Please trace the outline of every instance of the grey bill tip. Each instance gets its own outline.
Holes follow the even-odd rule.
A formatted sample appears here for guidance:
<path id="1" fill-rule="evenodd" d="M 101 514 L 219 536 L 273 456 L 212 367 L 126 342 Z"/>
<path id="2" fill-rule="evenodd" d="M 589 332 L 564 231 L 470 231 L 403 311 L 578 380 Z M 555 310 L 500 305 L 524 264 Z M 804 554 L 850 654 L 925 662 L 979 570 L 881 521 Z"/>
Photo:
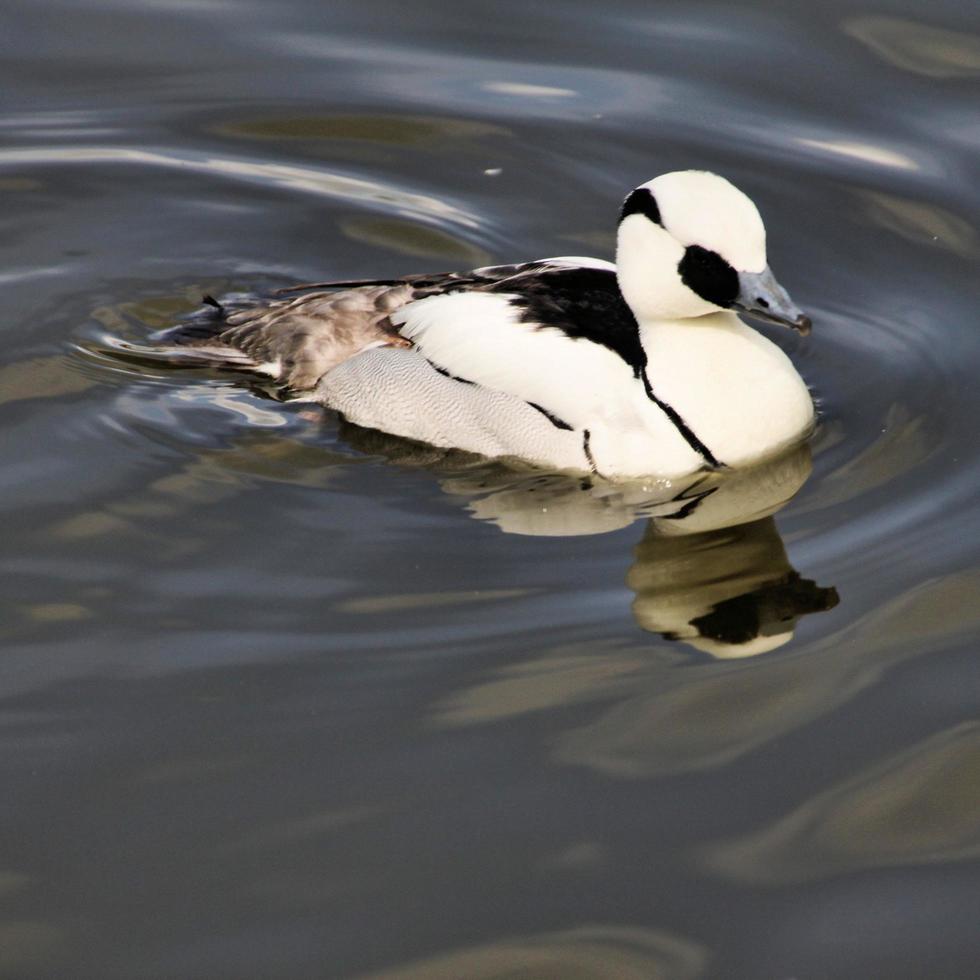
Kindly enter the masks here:
<path id="1" fill-rule="evenodd" d="M 768 265 L 761 273 L 739 272 L 739 293 L 734 303 L 734 308 L 759 319 L 791 328 L 803 335 L 808 335 L 812 328 L 812 321 L 793 302 L 786 291 L 776 280 Z"/>

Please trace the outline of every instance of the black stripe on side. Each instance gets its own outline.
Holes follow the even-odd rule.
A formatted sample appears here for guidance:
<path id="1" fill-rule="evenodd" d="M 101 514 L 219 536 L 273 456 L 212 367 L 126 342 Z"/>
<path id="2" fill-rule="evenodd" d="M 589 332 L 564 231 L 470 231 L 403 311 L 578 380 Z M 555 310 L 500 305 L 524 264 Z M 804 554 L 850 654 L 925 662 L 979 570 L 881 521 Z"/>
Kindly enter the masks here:
<path id="1" fill-rule="evenodd" d="M 583 433 L 583 450 L 592 473 L 595 475 L 599 475 L 595 460 L 592 454 L 590 444 L 590 432 L 587 428 Z"/>
<path id="2" fill-rule="evenodd" d="M 712 453 L 708 447 L 702 442 L 675 409 L 656 395 L 644 370 L 641 376 L 647 396 L 662 410 L 691 448 L 704 458 L 707 463 L 713 467 L 718 468 L 725 466 Z"/>
<path id="3" fill-rule="evenodd" d="M 435 371 L 448 378 L 457 382 L 468 385 L 476 384 L 476 382 L 453 375 L 447 370 L 437 365 L 433 361 L 428 361 Z"/>
<path id="4" fill-rule="evenodd" d="M 619 221 L 623 221 L 627 217 L 633 214 L 642 214 L 655 224 L 663 226 L 659 208 L 653 193 L 648 188 L 638 188 L 630 193 L 625 200 L 621 210 Z"/>
<path id="5" fill-rule="evenodd" d="M 542 414 L 557 428 L 563 430 L 571 431 L 573 427 L 538 404 L 528 401 L 528 405 Z"/>

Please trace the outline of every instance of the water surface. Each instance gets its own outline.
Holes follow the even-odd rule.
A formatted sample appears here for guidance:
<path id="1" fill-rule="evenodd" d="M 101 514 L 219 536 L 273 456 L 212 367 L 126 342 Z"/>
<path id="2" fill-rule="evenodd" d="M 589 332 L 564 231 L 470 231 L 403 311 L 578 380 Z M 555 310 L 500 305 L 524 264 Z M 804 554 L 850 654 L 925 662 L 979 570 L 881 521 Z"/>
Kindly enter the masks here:
<path id="1" fill-rule="evenodd" d="M 976 726 L 978 310 L 980 22 L 971 3 L 693 3 L 331 3 L 10 0 L 0 45 L 0 213 L 3 595 L 0 725 L 0 973 L 12 977 L 367 977 L 975 977 L 980 729 Z M 616 207 L 627 189 L 659 172 L 689 166 L 724 172 L 760 204 L 776 273 L 816 323 L 810 339 L 772 331 L 814 388 L 822 415 L 811 458 L 766 479 L 740 525 L 677 534 L 677 502 L 663 508 L 392 444 L 230 378 L 117 357 L 110 340 L 135 343 L 195 307 L 203 291 L 258 290 L 298 280 L 392 275 L 557 254 L 611 254 Z"/>

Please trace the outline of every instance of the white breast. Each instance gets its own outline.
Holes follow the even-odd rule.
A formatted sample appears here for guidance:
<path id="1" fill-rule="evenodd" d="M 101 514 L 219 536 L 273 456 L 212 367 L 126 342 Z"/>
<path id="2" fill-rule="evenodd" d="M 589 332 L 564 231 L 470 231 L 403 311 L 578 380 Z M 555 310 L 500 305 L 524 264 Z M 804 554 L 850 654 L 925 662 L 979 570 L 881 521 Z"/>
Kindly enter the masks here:
<path id="1" fill-rule="evenodd" d="M 809 391 L 787 356 L 773 343 L 729 313 L 720 313 L 679 322 L 645 324 L 640 333 L 648 358 L 648 376 L 659 397 L 669 402 L 720 461 L 730 466 L 744 465 L 773 455 L 806 437 L 814 423 L 814 408 Z"/>

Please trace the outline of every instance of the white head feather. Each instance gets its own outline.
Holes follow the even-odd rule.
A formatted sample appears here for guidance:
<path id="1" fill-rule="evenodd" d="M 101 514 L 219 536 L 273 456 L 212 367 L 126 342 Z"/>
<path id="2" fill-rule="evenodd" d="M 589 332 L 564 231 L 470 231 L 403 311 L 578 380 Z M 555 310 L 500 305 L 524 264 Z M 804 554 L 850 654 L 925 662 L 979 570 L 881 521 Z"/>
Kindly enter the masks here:
<path id="1" fill-rule="evenodd" d="M 689 246 L 695 245 L 721 256 L 736 272 L 760 273 L 767 268 L 765 228 L 756 206 L 747 196 L 723 177 L 705 171 L 680 171 L 662 175 L 639 186 L 635 192 L 649 191 L 660 217 L 659 224 L 642 212 L 625 216 L 618 227 L 617 264 L 620 287 L 626 300 L 640 320 L 683 319 L 717 311 L 722 307 L 696 293 L 684 283 L 678 268 Z"/>

